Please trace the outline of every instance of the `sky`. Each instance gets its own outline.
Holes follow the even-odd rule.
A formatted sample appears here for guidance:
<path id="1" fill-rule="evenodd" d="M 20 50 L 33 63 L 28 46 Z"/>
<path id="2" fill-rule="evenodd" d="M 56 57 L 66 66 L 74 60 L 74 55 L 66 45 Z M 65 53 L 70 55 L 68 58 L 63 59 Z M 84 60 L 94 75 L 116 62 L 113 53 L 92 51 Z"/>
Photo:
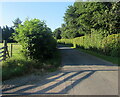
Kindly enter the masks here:
<path id="1" fill-rule="evenodd" d="M 44 20 L 46 22 L 47 26 L 51 28 L 53 32 L 55 28 L 57 28 L 61 26 L 62 23 L 64 23 L 63 18 L 65 12 L 69 5 L 73 5 L 74 2 L 0 2 L 0 26 L 2 26 L 2 27 L 6 25 L 11 26 L 13 26 L 12 20 L 13 21 L 17 18 L 19 17 L 21 21 L 22 19 L 23 23 L 27 17 L 31 19 L 36 18 L 42 20 Z"/>

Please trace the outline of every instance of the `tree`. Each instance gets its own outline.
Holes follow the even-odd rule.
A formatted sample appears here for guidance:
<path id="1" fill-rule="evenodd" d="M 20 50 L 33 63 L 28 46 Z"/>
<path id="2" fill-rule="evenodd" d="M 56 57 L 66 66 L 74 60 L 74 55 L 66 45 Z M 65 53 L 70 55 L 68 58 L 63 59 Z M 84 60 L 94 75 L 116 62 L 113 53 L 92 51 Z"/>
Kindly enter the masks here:
<path id="1" fill-rule="evenodd" d="M 48 28 L 46 24 L 38 19 L 33 19 L 29 20 L 27 19 L 23 24 L 22 26 L 22 24 L 18 25 L 18 27 L 16 29 L 16 33 L 14 33 L 14 39 L 19 42 L 22 46 L 23 48 L 23 52 L 26 56 L 27 57 L 28 57 L 37 61 L 41 61 L 49 59 L 53 57 L 54 55 L 54 53 L 56 49 L 56 42 L 52 36 L 53 35 L 49 32 L 51 31 L 50 28 Z"/>
<path id="2" fill-rule="evenodd" d="M 80 36 L 81 36 L 81 32 L 80 34 L 78 30 L 79 26 L 77 24 L 77 14 L 75 13 L 77 9 L 76 8 L 75 6 L 68 6 L 68 10 L 67 8 L 64 18 L 64 20 L 66 24 L 66 31 L 63 32 L 65 36 L 65 32 L 67 34 L 66 37 L 69 38 L 74 38 Z"/>
<path id="3" fill-rule="evenodd" d="M 119 31 L 120 25 L 120 1 L 117 2 L 112 4 L 112 7 L 109 13 L 111 16 L 109 23 L 111 24 L 108 24 L 110 29 L 110 33 L 111 32 L 110 34 L 114 34 L 120 33 L 120 29 Z"/>
<path id="4" fill-rule="evenodd" d="M 61 39 L 61 28 L 58 28 L 54 30 L 52 34 L 53 34 L 53 36 L 57 39 Z"/>
<path id="5" fill-rule="evenodd" d="M 14 29 L 12 27 L 8 27 L 7 25 L 5 26 L 3 26 L 2 31 L 2 36 L 3 40 L 7 40 L 9 42 L 14 42 L 14 40 L 12 38 L 12 34 L 14 33 Z"/>
<path id="6" fill-rule="evenodd" d="M 105 36 L 116 33 L 115 28 L 117 27 L 114 27 L 120 24 L 118 24 L 119 22 L 119 17 L 120 17 L 118 13 L 120 12 L 118 10 L 120 6 L 120 3 L 110 2 L 86 2 L 84 3 L 76 2 L 75 5 L 77 9 L 76 13 L 79 14 L 78 17 L 79 15 L 78 20 L 78 25 L 81 25 L 83 31 L 87 34 L 93 33 L 92 32 L 92 30 L 97 30 L 95 31 L 101 34 L 103 34 L 103 36 Z"/>
<path id="7" fill-rule="evenodd" d="M 72 38 L 82 36 L 86 34 L 96 33 L 97 34 L 103 35 L 103 37 L 113 34 L 119 33 L 120 31 L 118 30 L 120 26 L 120 12 L 119 7 L 120 9 L 120 3 L 118 2 L 75 2 L 73 6 L 69 6 L 65 13 L 64 19 L 65 23 L 64 22 L 65 26 L 60 28 L 62 28 L 62 35 L 61 33 L 62 38 Z"/>
<path id="8" fill-rule="evenodd" d="M 13 22 L 14 26 L 12 27 L 16 27 L 14 28 L 19 27 L 17 26 L 23 22 L 18 18 L 16 18 Z"/>

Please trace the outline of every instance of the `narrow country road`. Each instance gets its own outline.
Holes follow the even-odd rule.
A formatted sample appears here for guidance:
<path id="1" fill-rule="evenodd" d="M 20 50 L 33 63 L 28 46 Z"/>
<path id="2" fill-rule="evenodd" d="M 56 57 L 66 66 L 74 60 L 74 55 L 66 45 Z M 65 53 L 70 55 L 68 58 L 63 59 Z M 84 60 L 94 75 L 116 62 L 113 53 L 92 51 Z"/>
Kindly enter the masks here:
<path id="1" fill-rule="evenodd" d="M 44 76 L 39 75 L 35 75 L 33 74 L 28 76 L 16 78 L 17 79 L 10 80 L 3 82 L 2 89 L 3 95 L 10 95 L 8 94 L 21 95 L 40 94 L 55 94 L 81 95 L 118 95 L 118 66 L 117 66 L 106 61 L 100 59 L 88 54 L 78 51 L 68 47 L 59 47 L 60 51 L 61 49 L 62 57 L 62 65 L 60 70 L 58 71 L 47 74 Z"/>

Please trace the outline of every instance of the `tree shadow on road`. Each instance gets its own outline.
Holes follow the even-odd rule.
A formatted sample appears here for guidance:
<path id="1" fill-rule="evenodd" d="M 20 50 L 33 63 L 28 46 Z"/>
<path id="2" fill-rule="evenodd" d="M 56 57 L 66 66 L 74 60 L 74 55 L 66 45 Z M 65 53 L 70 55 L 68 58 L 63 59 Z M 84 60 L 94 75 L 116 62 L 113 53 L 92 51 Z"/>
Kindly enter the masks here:
<path id="1" fill-rule="evenodd" d="M 116 69 L 112 70 L 114 69 L 109 70 L 111 69 L 107 70 L 83 70 L 76 72 L 71 71 L 67 72 L 69 71 L 65 72 L 66 71 L 62 72 L 58 72 L 53 74 L 49 76 L 45 76 L 47 77 L 41 82 L 38 81 L 38 82 L 30 84 L 28 83 L 29 84 L 24 84 L 12 87 L 12 88 L 3 89 L 3 91 L 2 89 L 3 95 L 24 95 L 39 94 L 37 95 L 42 94 L 67 94 L 69 90 L 70 90 L 78 84 L 85 80 L 91 76 L 97 71 L 117 71 Z M 74 80 L 75 77 L 76 77 L 78 78 Z M 70 82 L 73 81 L 72 83 Z M 69 84 L 66 84 L 67 83 Z"/>

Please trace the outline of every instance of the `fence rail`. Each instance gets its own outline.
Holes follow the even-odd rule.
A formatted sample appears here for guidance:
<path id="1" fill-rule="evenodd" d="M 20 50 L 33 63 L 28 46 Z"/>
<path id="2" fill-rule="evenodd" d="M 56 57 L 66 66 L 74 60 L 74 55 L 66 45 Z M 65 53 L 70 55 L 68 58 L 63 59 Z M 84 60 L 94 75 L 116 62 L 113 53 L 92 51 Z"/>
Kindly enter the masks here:
<path id="1" fill-rule="evenodd" d="M 5 39 L 3 43 L 4 43 L 4 46 L 0 48 L 0 63 L 2 60 L 6 60 L 6 58 L 10 57 L 9 54 L 8 50 L 7 41 Z M 4 51 L 1 51 L 2 50 Z"/>

